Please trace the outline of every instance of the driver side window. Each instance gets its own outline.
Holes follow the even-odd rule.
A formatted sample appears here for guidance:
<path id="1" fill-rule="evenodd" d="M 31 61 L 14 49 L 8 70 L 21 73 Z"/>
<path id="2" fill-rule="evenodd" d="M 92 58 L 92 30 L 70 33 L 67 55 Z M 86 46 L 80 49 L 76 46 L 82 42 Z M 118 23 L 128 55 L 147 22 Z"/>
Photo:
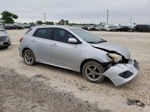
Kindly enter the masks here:
<path id="1" fill-rule="evenodd" d="M 60 42 L 67 43 L 68 43 L 68 39 L 71 38 L 75 38 L 72 34 L 65 30 L 61 29 L 55 29 L 55 33 L 54 34 L 55 40 Z"/>

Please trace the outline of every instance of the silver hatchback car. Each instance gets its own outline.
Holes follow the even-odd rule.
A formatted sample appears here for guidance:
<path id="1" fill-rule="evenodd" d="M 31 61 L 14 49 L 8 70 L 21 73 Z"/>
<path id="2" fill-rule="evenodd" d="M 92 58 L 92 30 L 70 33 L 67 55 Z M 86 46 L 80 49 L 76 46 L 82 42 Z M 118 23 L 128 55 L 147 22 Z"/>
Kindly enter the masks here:
<path id="1" fill-rule="evenodd" d="M 138 62 L 132 59 L 131 58 L 130 54 L 126 47 L 122 46 L 122 45 L 104 40 L 90 33 L 89 32 L 79 28 L 67 26 L 37 26 L 32 28 L 21 38 L 20 39 L 20 46 L 19 48 L 20 56 L 23 57 L 25 63 L 29 65 L 33 65 L 37 62 L 52 65 L 82 73 L 85 79 L 91 82 L 95 83 L 99 83 L 103 81 L 106 76 L 108 78 L 117 86 L 123 85 L 131 80 L 138 74 L 139 70 L 139 66 Z"/>
<path id="2" fill-rule="evenodd" d="M 11 45 L 10 38 L 7 33 L 5 29 L 3 24 L 0 24 L 0 48 L 7 48 Z"/>

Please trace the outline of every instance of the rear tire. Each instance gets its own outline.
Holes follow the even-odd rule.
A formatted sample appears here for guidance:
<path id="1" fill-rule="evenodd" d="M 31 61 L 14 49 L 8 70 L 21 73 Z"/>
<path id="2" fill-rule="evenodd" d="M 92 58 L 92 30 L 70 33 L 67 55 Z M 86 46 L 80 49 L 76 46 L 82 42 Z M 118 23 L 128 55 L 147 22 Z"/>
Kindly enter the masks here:
<path id="1" fill-rule="evenodd" d="M 23 52 L 23 56 L 24 62 L 28 65 L 33 66 L 31 65 L 35 65 L 36 61 L 35 63 L 35 57 L 32 51 L 28 49 Z"/>
<path id="2" fill-rule="evenodd" d="M 104 79 L 105 77 L 102 75 L 104 71 L 104 69 L 101 64 L 95 61 L 89 61 L 91 62 L 86 62 L 88 63 L 84 64 L 82 71 L 83 77 L 88 81 L 94 83 L 101 83 Z"/>

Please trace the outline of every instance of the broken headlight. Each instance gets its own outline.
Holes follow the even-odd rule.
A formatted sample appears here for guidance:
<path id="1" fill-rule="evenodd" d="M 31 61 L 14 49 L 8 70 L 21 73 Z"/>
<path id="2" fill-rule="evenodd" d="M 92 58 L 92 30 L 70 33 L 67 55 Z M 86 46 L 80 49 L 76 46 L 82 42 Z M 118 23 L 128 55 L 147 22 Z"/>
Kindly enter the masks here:
<path id="1" fill-rule="evenodd" d="M 110 53 L 106 54 L 112 59 L 115 61 L 113 62 L 118 62 L 122 60 L 122 56 L 115 53 Z"/>

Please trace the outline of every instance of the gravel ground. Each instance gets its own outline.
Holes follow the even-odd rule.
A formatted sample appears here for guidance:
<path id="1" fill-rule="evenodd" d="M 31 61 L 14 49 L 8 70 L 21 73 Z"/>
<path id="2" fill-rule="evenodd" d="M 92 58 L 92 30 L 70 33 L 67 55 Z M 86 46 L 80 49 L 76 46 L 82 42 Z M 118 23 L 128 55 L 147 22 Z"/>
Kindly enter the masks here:
<path id="1" fill-rule="evenodd" d="M 25 32 L 27 30 L 12 30 L 8 32 L 12 41 L 12 45 L 9 49 L 1 50 L 0 53 L 0 64 L 1 70 L 7 71 L 15 70 L 15 75 L 17 71 L 17 77 L 23 81 L 23 83 L 18 84 L 23 86 L 15 87 L 14 83 L 10 84 L 15 90 L 19 90 L 15 93 L 13 89 L 9 89 L 8 90 L 9 92 L 6 91 L 7 94 L 3 93 L 5 96 L 10 95 L 10 97 L 6 100 L 4 96 L 0 97 L 0 101 L 7 102 L 2 105 L 9 105 L 10 108 L 13 108 L 13 105 L 18 105 L 22 104 L 19 109 L 23 109 L 23 107 L 28 108 L 28 111 L 32 111 L 31 106 L 32 103 L 38 106 L 36 106 L 37 110 L 43 109 L 37 102 L 43 98 L 41 92 L 37 93 L 41 88 L 44 93 L 44 98 L 49 100 L 49 95 L 46 93 L 55 93 L 61 94 L 62 99 L 66 99 L 60 103 L 56 104 L 54 99 L 52 98 L 53 103 L 47 100 L 45 100 L 44 106 L 44 112 L 48 110 L 50 107 L 56 111 L 61 111 L 53 106 L 55 103 L 55 106 L 61 105 L 62 108 L 66 107 L 71 108 L 67 111 L 75 110 L 76 105 L 75 108 L 64 102 L 68 102 L 64 94 L 65 93 L 69 94 L 72 98 L 71 102 L 78 102 L 82 105 L 80 110 L 76 111 L 83 111 L 85 109 L 90 109 L 85 107 L 91 104 L 91 111 L 95 110 L 96 111 L 105 111 L 110 110 L 113 112 L 150 112 L 150 79 L 149 75 L 150 71 L 150 33 L 140 33 L 108 32 L 91 32 L 103 37 L 103 39 L 109 40 L 113 41 L 118 42 L 128 47 L 131 53 L 133 58 L 137 59 L 140 64 L 141 69 L 139 75 L 133 80 L 129 83 L 120 87 L 116 88 L 109 80 L 105 80 L 102 84 L 94 84 L 86 81 L 82 78 L 81 74 L 66 70 L 51 66 L 42 64 L 38 64 L 35 66 L 28 66 L 24 64 L 22 59 L 19 55 L 18 51 L 19 39 Z M 7 88 L 7 81 L 18 80 L 15 78 L 10 78 L 13 73 L 9 72 L 8 73 L 5 79 L 6 82 L 3 88 L 1 81 L 3 78 L 3 74 L 0 80 L 0 96 L 1 94 L 1 87 L 3 91 L 5 86 Z M 33 86 L 37 85 L 30 85 L 31 83 L 30 81 L 28 86 L 24 80 L 31 80 L 32 78 L 42 82 L 42 86 L 41 86 L 35 90 Z M 16 97 L 16 94 L 21 94 L 19 95 L 25 96 L 21 99 Z M 23 87 L 29 88 L 28 92 L 24 92 Z M 35 97 L 39 97 L 34 103 L 33 102 Z M 30 89 L 34 91 L 36 91 L 31 94 Z M 144 106 L 140 106 L 139 102 L 140 103 L 145 105 Z M 138 101 L 138 105 L 134 103 Z M 44 88 L 50 88 L 45 90 Z M 19 100 L 22 103 L 18 103 Z M 131 100 L 133 102 L 127 102 Z M 56 100 L 59 101 L 60 99 Z M 96 109 L 99 108 L 100 110 Z"/>
<path id="2" fill-rule="evenodd" d="M 89 104 L 88 101 L 85 102 L 81 100 L 75 98 L 71 93 L 59 92 L 58 92 L 53 88 L 44 84 L 43 82 L 38 80 L 37 78 L 40 78 L 38 74 L 34 77 L 27 78 L 27 77 L 22 75 L 18 75 L 13 69 L 5 68 L 0 68 L 0 112 L 24 112 L 22 111 L 29 112 L 111 112 L 108 110 L 102 110 L 98 109 L 95 105 Z"/>

